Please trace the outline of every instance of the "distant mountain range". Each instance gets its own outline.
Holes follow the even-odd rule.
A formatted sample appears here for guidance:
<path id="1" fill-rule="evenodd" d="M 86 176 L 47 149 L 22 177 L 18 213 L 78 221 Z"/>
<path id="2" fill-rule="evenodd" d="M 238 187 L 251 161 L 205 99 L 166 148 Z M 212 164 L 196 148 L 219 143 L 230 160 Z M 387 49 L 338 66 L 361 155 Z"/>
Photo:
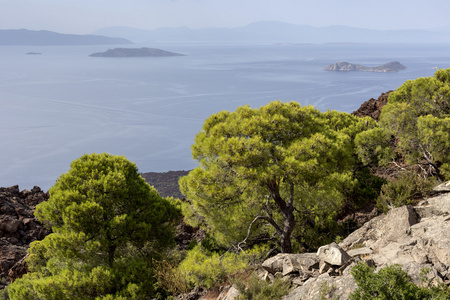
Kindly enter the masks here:
<path id="1" fill-rule="evenodd" d="M 160 28 L 152 30 L 146 30 L 128 27 L 109 27 L 100 29 L 94 32 L 94 34 L 113 37 L 122 37 L 137 42 L 171 42 L 175 41 L 188 42 L 267 42 L 290 43 L 445 43 L 450 42 L 450 28 L 442 27 L 435 30 L 375 30 L 341 26 L 316 27 L 301 25 L 296 25 L 288 23 L 263 21 L 250 24 L 246 26 L 233 28 L 214 28 L 192 29 L 187 27 L 165 28 Z"/>
<path id="2" fill-rule="evenodd" d="M 234 42 L 265 43 L 450 43 L 450 27 L 444 27 L 428 30 L 375 30 L 342 26 L 316 27 L 279 22 L 264 21 L 250 24 L 246 26 L 231 28 L 214 28 L 192 29 L 186 27 L 160 28 L 152 30 L 147 30 L 128 27 L 109 27 L 100 29 L 89 35 L 64 34 L 45 30 L 37 31 L 22 29 L 12 29 L 0 30 L 0 45 L 123 45 L 137 43 L 176 42 L 211 42 L 230 43 Z"/>
<path id="3" fill-rule="evenodd" d="M 0 45 L 73 45 L 113 45 L 132 44 L 132 42 L 123 38 L 109 37 L 97 35 L 86 35 L 64 34 L 48 31 L 37 31 L 22 29 L 11 29 L 9 30 L 0 30 Z"/>

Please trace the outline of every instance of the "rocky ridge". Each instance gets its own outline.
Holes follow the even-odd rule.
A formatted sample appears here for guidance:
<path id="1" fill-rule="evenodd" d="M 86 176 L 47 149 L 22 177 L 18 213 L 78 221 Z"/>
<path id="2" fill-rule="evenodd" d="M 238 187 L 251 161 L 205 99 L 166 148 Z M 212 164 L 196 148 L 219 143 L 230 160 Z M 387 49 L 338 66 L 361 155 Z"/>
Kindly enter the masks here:
<path id="1" fill-rule="evenodd" d="M 364 102 L 356 111 L 352 112 L 352 115 L 359 117 L 371 116 L 374 120 L 379 121 L 379 120 L 381 113 L 382 107 L 387 104 L 389 95 L 389 94 L 394 91 L 390 90 L 390 91 L 383 93 L 376 99 L 372 98 Z"/>
<path id="2" fill-rule="evenodd" d="M 13 187 L 0 188 L 0 275 L 1 279 L 0 284 L 0 288 L 4 288 L 8 284 L 21 276 L 27 272 L 27 268 L 24 259 L 27 253 L 26 251 L 32 241 L 43 239 L 48 233 L 36 219 L 33 214 L 36 205 L 48 199 L 48 193 L 44 193 L 40 188 L 35 186 L 33 189 L 20 191 L 18 186 L 11 186 Z"/>
<path id="3" fill-rule="evenodd" d="M 436 196 L 423 200 L 415 206 L 404 206 L 393 209 L 386 214 L 373 218 L 338 244 L 334 243 L 322 247 L 315 253 L 291 254 L 279 254 L 265 261 L 256 272 L 259 277 L 270 282 L 277 275 L 291 281 L 294 288 L 289 295 L 285 296 L 283 300 L 312 299 L 319 299 L 323 294 L 323 288 L 328 286 L 327 295 L 328 299 L 335 297 L 339 299 L 347 299 L 357 286 L 350 272 L 353 266 L 361 262 L 376 267 L 376 270 L 398 263 L 408 274 L 413 282 L 418 285 L 422 284 L 420 273 L 422 269 L 430 269 L 426 277 L 435 282 L 450 285 L 450 181 L 437 187 L 435 191 L 441 193 Z M 238 293 L 234 287 L 228 287 L 217 299 L 224 300 L 236 299 Z"/>
<path id="4" fill-rule="evenodd" d="M 325 71 L 354 71 L 377 72 L 397 72 L 408 68 L 397 61 L 393 61 L 382 65 L 374 67 L 368 67 L 357 64 L 354 64 L 346 62 L 338 62 L 329 65 L 324 68 Z"/>

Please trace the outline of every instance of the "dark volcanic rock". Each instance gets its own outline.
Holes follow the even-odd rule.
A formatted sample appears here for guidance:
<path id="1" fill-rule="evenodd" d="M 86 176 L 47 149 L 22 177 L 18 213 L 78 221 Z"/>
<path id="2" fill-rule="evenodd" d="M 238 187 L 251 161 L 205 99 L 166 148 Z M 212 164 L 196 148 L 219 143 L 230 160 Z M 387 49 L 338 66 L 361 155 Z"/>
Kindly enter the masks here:
<path id="1" fill-rule="evenodd" d="M 184 198 L 180 191 L 178 183 L 180 177 L 185 176 L 190 172 L 186 171 L 181 171 L 157 172 L 140 173 L 146 182 L 155 187 L 155 188 L 161 196 L 165 197 Z"/>
<path id="2" fill-rule="evenodd" d="M 110 49 L 104 52 L 94 53 L 88 56 L 97 57 L 158 57 L 179 56 L 185 56 L 182 54 L 176 53 L 163 50 L 154 48 L 146 48 L 120 48 Z"/>
<path id="3" fill-rule="evenodd" d="M 356 64 L 354 64 L 346 62 L 339 62 L 329 65 L 324 68 L 324 70 L 329 71 L 355 71 L 378 72 L 398 72 L 399 70 L 403 70 L 408 68 L 397 61 L 392 61 L 394 62 L 389 62 L 380 66 L 372 67 L 368 67 Z"/>
<path id="4" fill-rule="evenodd" d="M 377 100 L 373 98 L 370 99 L 365 102 L 355 111 L 351 114 L 358 117 L 362 117 L 369 116 L 378 121 L 381 113 L 382 107 L 388 102 L 388 98 L 390 93 L 394 91 L 391 90 L 389 92 L 383 93 L 379 96 Z"/>
<path id="5" fill-rule="evenodd" d="M 205 239 L 206 234 L 206 230 L 198 227 L 195 228 L 191 226 L 186 224 L 184 220 L 176 227 L 176 233 L 175 240 L 180 250 L 182 250 L 186 249 L 193 240 L 196 240 L 198 244 L 199 243 Z"/>
<path id="6" fill-rule="evenodd" d="M 8 283 L 22 276 L 27 269 L 25 262 L 23 260 L 27 253 L 26 251 L 30 243 L 36 240 L 41 240 L 48 234 L 33 215 L 36 205 L 48 199 L 48 193 L 44 193 L 39 187 L 35 187 L 31 190 L 26 190 L 20 191 L 18 185 L 6 188 L 0 188 L 0 277 L 5 278 Z M 5 287 L 0 284 L 0 289 Z"/>

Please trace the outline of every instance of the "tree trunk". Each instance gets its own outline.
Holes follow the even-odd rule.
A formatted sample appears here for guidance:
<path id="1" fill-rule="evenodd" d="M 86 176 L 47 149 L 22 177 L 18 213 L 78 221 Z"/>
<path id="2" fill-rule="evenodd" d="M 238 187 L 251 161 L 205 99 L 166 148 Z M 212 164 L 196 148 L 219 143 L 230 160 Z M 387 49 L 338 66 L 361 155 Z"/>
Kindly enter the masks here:
<path id="1" fill-rule="evenodd" d="M 271 195 L 280 211 L 284 219 L 282 231 L 280 235 L 280 245 L 282 253 L 292 253 L 292 244 L 291 239 L 292 235 L 296 222 L 294 214 L 294 208 L 292 203 L 292 199 L 287 203 L 281 196 L 279 192 L 279 186 L 276 182 L 272 182 L 269 186 L 269 190 Z"/>
<path id="2" fill-rule="evenodd" d="M 110 267 L 113 267 L 114 259 L 115 254 L 116 246 L 109 246 L 108 249 L 108 263 Z"/>
<path id="3" fill-rule="evenodd" d="M 295 224 L 296 223 L 295 218 L 293 214 L 293 209 L 292 211 L 288 211 L 285 213 L 283 213 L 283 217 L 285 217 L 284 224 L 280 240 L 281 251 L 284 253 L 292 253 L 292 246 L 291 239 Z"/>

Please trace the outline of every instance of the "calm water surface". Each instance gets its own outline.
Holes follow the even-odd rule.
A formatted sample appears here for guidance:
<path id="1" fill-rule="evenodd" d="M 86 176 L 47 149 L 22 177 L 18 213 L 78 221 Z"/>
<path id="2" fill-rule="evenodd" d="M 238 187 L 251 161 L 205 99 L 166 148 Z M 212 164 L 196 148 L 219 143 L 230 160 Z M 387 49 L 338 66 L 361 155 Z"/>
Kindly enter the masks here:
<path id="1" fill-rule="evenodd" d="M 266 104 L 273 100 L 297 101 L 304 105 L 313 105 L 323 111 L 330 109 L 352 112 L 363 102 L 388 90 L 396 88 L 408 79 L 434 75 L 433 67 L 450 68 L 450 56 L 447 46 L 380 45 L 180 45 L 173 43 L 164 45 L 141 45 L 187 54 L 181 57 L 147 58 L 92 58 L 89 54 L 113 48 L 105 46 L 67 47 L 2 46 L 0 52 L 0 186 L 20 185 L 21 190 L 37 185 L 46 190 L 54 183 L 58 176 L 69 169 L 70 162 L 85 153 L 100 152 L 122 155 L 135 162 L 141 172 L 191 169 L 197 165 L 191 158 L 190 147 L 207 116 L 222 110 L 234 110 L 239 106 L 247 104 L 255 108 Z M 379 65 L 396 59 L 407 66 L 407 70 L 396 73 L 371 73 L 361 72 L 339 73 L 322 71 L 324 66 L 339 61 L 345 61 L 371 66 Z M 42 55 L 24 55 L 28 52 L 40 52 Z"/>

